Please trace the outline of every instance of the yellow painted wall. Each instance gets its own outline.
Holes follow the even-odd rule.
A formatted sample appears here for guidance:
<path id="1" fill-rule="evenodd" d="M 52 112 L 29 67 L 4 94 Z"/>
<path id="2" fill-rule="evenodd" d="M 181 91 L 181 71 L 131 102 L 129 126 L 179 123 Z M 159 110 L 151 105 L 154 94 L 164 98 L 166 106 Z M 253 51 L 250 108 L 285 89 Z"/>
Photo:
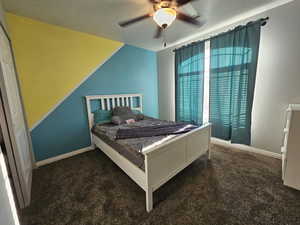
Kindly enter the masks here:
<path id="1" fill-rule="evenodd" d="M 107 59 L 118 49 L 124 44 L 122 43 L 91 35 L 44 23 L 9 13 L 7 13 L 6 18 L 15 54 L 17 67 L 21 85 L 21 91 L 23 96 L 27 118 L 30 128 L 39 121 L 73 89 L 84 79 L 102 63 Z"/>

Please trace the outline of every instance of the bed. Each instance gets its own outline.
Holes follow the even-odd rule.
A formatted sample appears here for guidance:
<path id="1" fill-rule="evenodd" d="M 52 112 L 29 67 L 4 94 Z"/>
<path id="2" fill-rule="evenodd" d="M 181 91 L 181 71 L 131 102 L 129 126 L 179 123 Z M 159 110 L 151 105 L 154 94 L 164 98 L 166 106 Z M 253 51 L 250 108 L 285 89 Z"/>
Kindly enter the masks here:
<path id="1" fill-rule="evenodd" d="M 130 177 L 134 181 L 146 192 L 146 209 L 149 213 L 153 208 L 153 192 L 202 155 L 206 155 L 210 160 L 210 147 L 211 125 L 207 124 L 203 125 L 183 134 L 130 139 L 114 140 L 110 137 L 109 133 L 116 132 L 119 128 L 109 124 L 94 124 L 93 111 L 96 107 L 105 110 L 110 110 L 118 106 L 127 106 L 134 110 L 143 111 L 142 94 L 125 94 L 121 95 L 100 95 L 86 96 L 86 102 L 91 141 L 93 147 L 97 147 L 102 151 Z M 135 126 L 145 127 L 158 124 L 173 123 L 156 119 L 147 116 L 144 121 L 136 122 Z M 128 146 L 132 149 L 136 149 L 136 151 L 127 151 L 123 146 Z"/>

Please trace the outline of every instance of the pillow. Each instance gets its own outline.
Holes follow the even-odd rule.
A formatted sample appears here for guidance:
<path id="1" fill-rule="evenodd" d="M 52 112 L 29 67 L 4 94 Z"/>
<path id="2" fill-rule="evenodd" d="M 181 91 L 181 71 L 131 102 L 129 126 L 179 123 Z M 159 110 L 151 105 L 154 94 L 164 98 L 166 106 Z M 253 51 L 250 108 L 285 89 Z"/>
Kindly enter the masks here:
<path id="1" fill-rule="evenodd" d="M 137 114 L 136 113 L 135 117 L 137 121 L 142 120 L 144 120 L 144 115 L 141 113 Z"/>
<path id="2" fill-rule="evenodd" d="M 114 116 L 118 116 L 123 115 L 133 114 L 132 110 L 130 108 L 126 106 L 118 106 L 114 108 L 112 112 L 113 117 Z"/>
<path id="3" fill-rule="evenodd" d="M 113 117 L 116 116 L 118 116 L 112 120 L 113 123 L 119 125 L 127 122 L 125 121 L 129 119 L 133 119 L 136 121 L 142 120 L 144 119 L 144 115 L 138 110 L 131 110 L 129 107 L 125 106 L 117 106 L 119 107 L 115 107 L 112 112 Z"/>
<path id="4" fill-rule="evenodd" d="M 111 122 L 117 125 L 123 124 L 128 122 L 125 121 L 133 119 L 134 121 L 135 119 L 135 115 L 133 114 L 123 114 L 125 115 L 113 116 L 112 117 Z"/>
<path id="5" fill-rule="evenodd" d="M 135 114 L 135 118 L 137 121 L 142 120 L 144 119 L 144 115 L 138 110 L 133 110 L 131 111 Z"/>
<path id="6" fill-rule="evenodd" d="M 122 120 L 120 116 L 112 116 L 111 122 L 114 124 L 118 125 L 122 124 Z"/>
<path id="7" fill-rule="evenodd" d="M 95 124 L 100 123 L 106 123 L 111 122 L 112 116 L 112 115 L 111 111 L 103 110 L 97 110 L 93 112 L 94 116 L 94 122 Z"/>
<path id="8" fill-rule="evenodd" d="M 126 120 L 126 122 L 127 124 L 131 124 L 136 122 L 135 119 L 130 119 Z"/>

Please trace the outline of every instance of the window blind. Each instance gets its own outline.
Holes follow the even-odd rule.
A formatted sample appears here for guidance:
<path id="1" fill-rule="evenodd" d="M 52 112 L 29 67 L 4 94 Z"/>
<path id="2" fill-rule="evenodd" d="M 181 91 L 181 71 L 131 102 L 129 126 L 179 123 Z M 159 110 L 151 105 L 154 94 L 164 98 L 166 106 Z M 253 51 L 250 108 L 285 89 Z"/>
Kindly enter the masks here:
<path id="1" fill-rule="evenodd" d="M 203 111 L 204 77 L 204 41 L 196 44 L 185 47 L 175 51 L 175 99 L 176 117 L 176 121 L 187 122 L 192 123 L 198 125 L 202 125 L 203 117 Z"/>

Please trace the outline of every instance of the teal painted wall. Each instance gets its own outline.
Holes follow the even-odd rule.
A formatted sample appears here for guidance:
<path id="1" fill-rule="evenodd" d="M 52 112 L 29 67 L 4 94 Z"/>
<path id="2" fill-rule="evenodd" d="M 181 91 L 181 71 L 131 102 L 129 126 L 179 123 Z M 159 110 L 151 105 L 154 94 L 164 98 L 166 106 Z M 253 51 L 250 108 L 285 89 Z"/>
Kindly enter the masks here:
<path id="1" fill-rule="evenodd" d="M 151 51 L 127 45 L 125 45 L 82 84 L 66 99 L 44 120 L 31 132 L 32 139 L 35 156 L 38 161 L 83 148 L 90 145 L 90 140 L 86 108 L 84 96 L 88 95 L 139 93 L 143 94 L 143 108 L 144 114 L 154 117 L 158 117 L 158 95 L 156 53 Z"/>

